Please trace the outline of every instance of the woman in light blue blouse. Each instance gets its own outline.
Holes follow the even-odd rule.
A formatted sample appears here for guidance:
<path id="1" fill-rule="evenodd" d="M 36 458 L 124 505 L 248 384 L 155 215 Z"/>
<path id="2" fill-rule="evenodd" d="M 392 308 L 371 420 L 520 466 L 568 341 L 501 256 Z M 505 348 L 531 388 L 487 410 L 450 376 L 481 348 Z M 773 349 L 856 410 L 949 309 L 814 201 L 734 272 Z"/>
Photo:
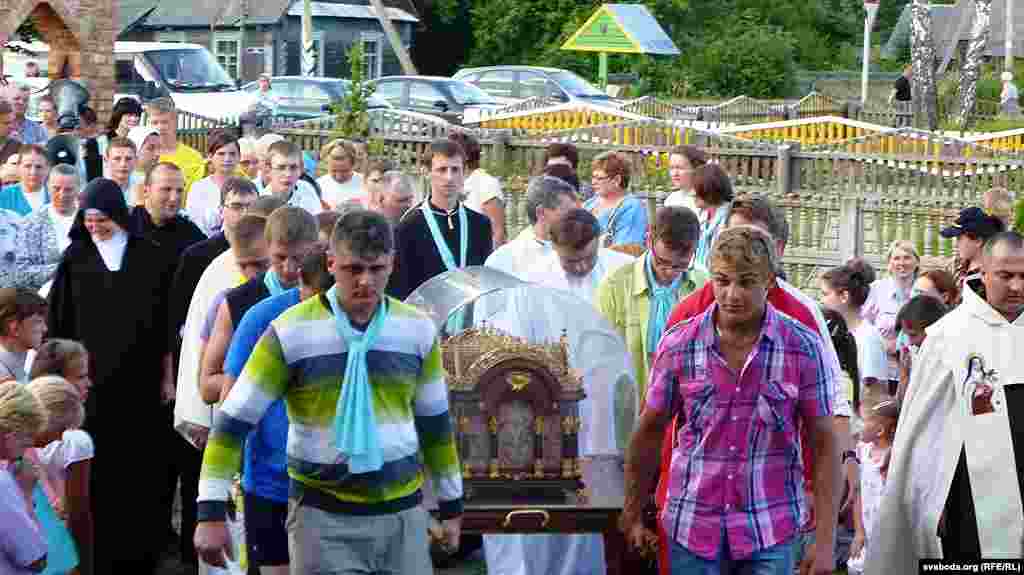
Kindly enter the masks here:
<path id="1" fill-rule="evenodd" d="M 643 201 L 627 192 L 631 173 L 631 166 L 627 156 L 618 152 L 606 152 L 595 158 L 592 163 L 591 180 L 595 195 L 584 204 L 584 208 L 591 212 L 597 218 L 602 231 L 601 243 L 602 247 L 636 245 L 642 250 L 645 240 L 647 225 L 647 210 Z"/>
<path id="2" fill-rule="evenodd" d="M 701 226 L 701 230 L 694 258 L 694 264 L 708 270 L 709 259 L 713 244 L 728 218 L 734 196 L 733 188 L 728 174 L 717 164 L 708 163 L 698 167 L 695 172 L 693 179 L 694 201 Z"/>
<path id="3" fill-rule="evenodd" d="M 49 195 L 46 189 L 46 179 L 50 166 L 46 151 L 42 146 L 31 144 L 23 144 L 19 150 L 18 183 L 6 186 L 0 189 L 0 209 L 6 209 L 14 212 L 21 216 L 26 216 L 44 205 L 50 201 Z"/>

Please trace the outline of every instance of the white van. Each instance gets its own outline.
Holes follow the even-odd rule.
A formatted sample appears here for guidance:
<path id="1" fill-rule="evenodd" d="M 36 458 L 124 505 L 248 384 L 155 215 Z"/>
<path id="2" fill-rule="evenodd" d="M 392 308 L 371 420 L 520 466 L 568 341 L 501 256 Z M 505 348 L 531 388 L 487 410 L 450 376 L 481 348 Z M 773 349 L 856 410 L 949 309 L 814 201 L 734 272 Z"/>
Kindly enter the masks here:
<path id="1" fill-rule="evenodd" d="M 178 109 L 212 119 L 234 121 L 252 104 L 252 96 L 240 91 L 236 83 L 203 45 L 198 44 L 158 42 L 115 42 L 116 100 L 125 96 L 146 100 L 161 96 L 170 96 Z M 9 62 L 14 69 L 23 64 L 24 57 L 10 57 L 4 52 L 4 71 L 12 75 L 15 82 L 22 80 L 16 70 L 7 68 Z M 45 69 L 49 48 L 45 44 L 33 43 L 33 58 Z"/>

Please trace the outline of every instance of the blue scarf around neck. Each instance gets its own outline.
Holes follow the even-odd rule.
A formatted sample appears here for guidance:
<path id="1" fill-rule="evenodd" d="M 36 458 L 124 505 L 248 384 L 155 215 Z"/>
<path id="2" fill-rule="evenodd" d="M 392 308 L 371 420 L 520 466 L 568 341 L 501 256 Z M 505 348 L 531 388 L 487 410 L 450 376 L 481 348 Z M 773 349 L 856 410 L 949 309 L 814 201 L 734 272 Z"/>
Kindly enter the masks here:
<path id="1" fill-rule="evenodd" d="M 649 355 L 655 353 L 671 311 L 676 302 L 676 292 L 687 274 L 685 272 L 681 274 L 668 286 L 664 286 L 658 283 L 653 270 L 652 259 L 652 254 L 649 250 L 645 257 L 645 270 L 650 298 L 646 351 Z"/>
<path id="2" fill-rule="evenodd" d="M 346 365 L 335 413 L 334 426 L 336 446 L 341 453 L 347 457 L 347 465 L 350 473 L 357 474 L 379 471 L 383 465 L 383 460 L 374 408 L 374 403 L 367 365 L 367 354 L 379 334 L 388 314 L 387 299 L 382 298 L 366 330 L 361 334 L 352 326 L 347 315 L 338 303 L 337 286 L 332 286 L 325 294 L 331 307 L 338 332 L 346 344 Z"/>
<path id="3" fill-rule="evenodd" d="M 460 245 L 460 260 L 456 263 L 452 252 L 440 231 L 428 198 L 424 201 L 421 207 L 434 243 L 445 266 L 448 271 L 466 266 L 468 249 L 468 220 L 464 205 L 460 203 L 458 209 Z"/>
<path id="4" fill-rule="evenodd" d="M 286 288 L 281 284 L 278 276 L 274 270 L 268 270 L 264 275 L 264 279 L 263 281 L 265 286 L 268 290 L 272 298 L 285 292 L 289 288 Z"/>

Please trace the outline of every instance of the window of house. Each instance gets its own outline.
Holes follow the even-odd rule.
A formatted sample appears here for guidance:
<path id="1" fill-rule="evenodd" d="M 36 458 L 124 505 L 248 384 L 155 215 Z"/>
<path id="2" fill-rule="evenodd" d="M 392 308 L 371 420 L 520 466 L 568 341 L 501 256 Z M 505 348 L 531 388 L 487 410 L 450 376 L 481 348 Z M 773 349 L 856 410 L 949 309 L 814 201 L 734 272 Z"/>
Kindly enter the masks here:
<path id="1" fill-rule="evenodd" d="M 217 33 L 215 36 L 215 56 L 219 64 L 223 67 L 230 77 L 237 79 L 240 73 L 240 62 L 241 46 L 240 35 L 236 33 Z"/>
<path id="2" fill-rule="evenodd" d="M 377 33 L 363 33 L 361 37 L 363 44 L 364 59 L 365 67 L 364 74 L 367 79 L 373 79 L 382 76 L 382 59 L 383 39 L 381 35 Z"/>

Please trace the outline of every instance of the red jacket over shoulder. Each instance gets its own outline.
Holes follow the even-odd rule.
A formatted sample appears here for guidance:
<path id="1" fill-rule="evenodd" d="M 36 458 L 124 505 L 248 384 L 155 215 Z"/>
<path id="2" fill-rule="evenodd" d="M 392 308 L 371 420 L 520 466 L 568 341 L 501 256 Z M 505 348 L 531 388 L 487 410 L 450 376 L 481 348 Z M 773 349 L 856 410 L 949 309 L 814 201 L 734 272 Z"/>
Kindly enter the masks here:
<path id="1" fill-rule="evenodd" d="M 692 293 L 676 305 L 666 323 L 666 332 L 676 325 L 703 313 L 715 302 L 712 283 L 709 281 L 699 290 Z M 818 326 L 810 309 L 783 289 L 776 286 L 769 290 L 767 300 L 776 310 L 793 318 L 821 336 L 828 336 L 820 333 Z M 659 512 L 663 509 L 667 495 L 668 477 L 677 423 L 674 417 L 665 436 L 662 447 L 659 480 L 656 493 L 656 501 Z M 813 459 L 806 428 L 801 429 L 802 458 L 805 484 L 811 485 L 813 479 Z M 669 543 L 667 536 L 659 521 L 658 525 L 659 547 L 659 572 L 663 575 L 669 575 L 669 559 L 668 555 Z"/>

